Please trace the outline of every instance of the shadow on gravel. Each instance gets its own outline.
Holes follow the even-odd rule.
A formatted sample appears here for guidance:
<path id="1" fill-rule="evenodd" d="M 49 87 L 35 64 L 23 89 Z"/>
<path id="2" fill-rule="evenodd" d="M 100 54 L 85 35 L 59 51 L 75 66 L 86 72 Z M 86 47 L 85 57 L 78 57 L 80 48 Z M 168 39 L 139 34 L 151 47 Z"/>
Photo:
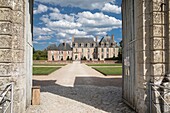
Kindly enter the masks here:
<path id="1" fill-rule="evenodd" d="M 40 85 L 41 87 L 41 92 L 47 92 L 74 100 L 94 107 L 101 110 L 112 113 L 116 113 L 114 112 L 116 111 L 120 113 L 134 113 L 132 112 L 133 111 L 127 112 L 127 108 L 129 111 L 129 109 L 126 105 L 122 103 L 122 98 L 121 100 L 122 95 L 122 92 L 120 86 L 121 86 L 119 82 L 122 80 L 120 79 L 105 78 L 89 77 L 77 77 L 74 84 L 74 87 L 67 87 L 56 84 L 56 80 L 50 80 L 44 81 L 33 80 L 33 85 Z M 119 86 L 120 87 L 113 87 L 115 86 Z"/>

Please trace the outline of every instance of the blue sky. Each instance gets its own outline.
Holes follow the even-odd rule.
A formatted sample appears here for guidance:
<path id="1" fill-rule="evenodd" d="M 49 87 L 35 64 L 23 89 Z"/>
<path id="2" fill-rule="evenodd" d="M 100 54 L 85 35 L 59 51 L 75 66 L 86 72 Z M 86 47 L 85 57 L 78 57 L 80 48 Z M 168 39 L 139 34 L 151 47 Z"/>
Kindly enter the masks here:
<path id="1" fill-rule="evenodd" d="M 114 34 L 116 42 L 120 42 L 122 38 L 122 31 L 121 4 L 122 0 L 35 0 L 34 5 L 34 31 L 33 44 L 35 49 L 37 50 L 41 50 L 45 49 L 48 45 L 55 43 L 57 45 L 62 42 L 66 42 L 70 43 L 71 41 L 72 36 L 79 37 L 90 37 L 95 38 L 93 37 L 97 36 L 101 38 L 106 35 L 110 35 Z"/>

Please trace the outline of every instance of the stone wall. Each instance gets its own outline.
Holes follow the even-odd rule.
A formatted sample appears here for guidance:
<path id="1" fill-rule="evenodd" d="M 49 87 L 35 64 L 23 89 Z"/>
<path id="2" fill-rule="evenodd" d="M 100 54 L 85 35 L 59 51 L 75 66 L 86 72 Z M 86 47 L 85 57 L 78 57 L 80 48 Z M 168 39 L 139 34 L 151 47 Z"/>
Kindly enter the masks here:
<path id="1" fill-rule="evenodd" d="M 31 62 L 28 66 L 27 64 L 27 60 L 31 61 L 32 57 L 31 54 L 32 44 L 32 38 L 30 25 L 31 23 L 29 22 L 30 18 L 29 11 L 29 2 L 31 1 L 25 0 L 0 0 L 0 85 L 9 83 L 10 82 L 14 82 L 14 113 L 24 113 L 26 108 L 26 104 L 30 104 L 31 100 L 30 101 L 31 95 L 31 86 L 27 86 L 29 85 L 27 84 L 31 85 L 31 78 L 30 78 L 32 73 L 31 70 Z M 30 72 L 28 74 L 27 72 L 27 68 Z M 29 42 L 30 46 L 28 46 L 28 42 Z M 28 52 L 30 53 L 25 53 Z"/>
<path id="2" fill-rule="evenodd" d="M 170 20 L 169 13 L 169 0 L 123 0 L 122 8 L 123 14 L 123 55 L 124 63 L 123 76 L 124 74 L 123 81 L 124 85 L 123 90 L 123 96 L 124 100 L 134 108 L 137 112 L 142 113 L 148 113 L 149 107 L 149 92 L 148 83 L 153 82 L 154 84 L 161 85 L 164 78 L 166 74 L 170 72 L 169 67 L 170 62 L 169 55 L 169 49 L 170 51 L 169 44 L 170 44 L 169 39 L 169 18 Z M 153 96 L 157 97 L 156 93 L 153 92 Z M 158 107 L 162 106 L 158 102 Z M 159 100 L 154 100 L 157 102 Z M 158 111 L 154 111 L 155 113 Z M 128 88 L 129 90 L 125 89 Z"/>

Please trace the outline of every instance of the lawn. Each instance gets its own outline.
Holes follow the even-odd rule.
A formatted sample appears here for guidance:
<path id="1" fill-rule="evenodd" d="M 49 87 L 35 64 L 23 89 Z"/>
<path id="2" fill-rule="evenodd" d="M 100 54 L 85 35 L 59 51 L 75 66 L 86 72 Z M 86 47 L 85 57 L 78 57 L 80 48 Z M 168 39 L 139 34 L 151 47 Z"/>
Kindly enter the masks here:
<path id="1" fill-rule="evenodd" d="M 33 66 L 65 66 L 67 64 L 33 64 Z"/>
<path id="2" fill-rule="evenodd" d="M 122 64 L 118 63 L 120 64 L 86 64 L 89 66 L 122 66 Z"/>
<path id="3" fill-rule="evenodd" d="M 95 68 L 97 67 L 92 68 L 100 72 L 105 75 L 122 75 L 122 67 L 99 67 Z"/>
<path id="4" fill-rule="evenodd" d="M 33 67 L 33 75 L 47 75 L 51 73 L 60 68 L 61 67 Z"/>

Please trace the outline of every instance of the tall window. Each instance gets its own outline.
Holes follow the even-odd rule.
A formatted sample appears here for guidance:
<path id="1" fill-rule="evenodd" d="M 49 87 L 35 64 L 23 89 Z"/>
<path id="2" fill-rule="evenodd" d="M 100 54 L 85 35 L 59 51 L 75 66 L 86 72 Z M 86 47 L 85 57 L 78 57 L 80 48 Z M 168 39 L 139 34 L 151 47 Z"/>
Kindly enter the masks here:
<path id="1" fill-rule="evenodd" d="M 90 49 L 88 49 L 88 52 L 90 52 Z"/>
<path id="2" fill-rule="evenodd" d="M 90 59 L 90 55 L 88 53 L 88 59 Z"/>
<path id="3" fill-rule="evenodd" d="M 107 58 L 109 58 L 109 54 L 107 54 Z"/>
<path id="4" fill-rule="evenodd" d="M 103 53 L 101 57 L 103 60 L 104 56 Z"/>
<path id="5" fill-rule="evenodd" d="M 82 54 L 83 52 L 83 47 L 82 49 Z"/>
<path id="6" fill-rule="evenodd" d="M 104 52 L 104 49 L 102 47 L 102 52 Z"/>
<path id="7" fill-rule="evenodd" d="M 107 52 L 109 52 L 109 48 L 107 48 Z"/>

